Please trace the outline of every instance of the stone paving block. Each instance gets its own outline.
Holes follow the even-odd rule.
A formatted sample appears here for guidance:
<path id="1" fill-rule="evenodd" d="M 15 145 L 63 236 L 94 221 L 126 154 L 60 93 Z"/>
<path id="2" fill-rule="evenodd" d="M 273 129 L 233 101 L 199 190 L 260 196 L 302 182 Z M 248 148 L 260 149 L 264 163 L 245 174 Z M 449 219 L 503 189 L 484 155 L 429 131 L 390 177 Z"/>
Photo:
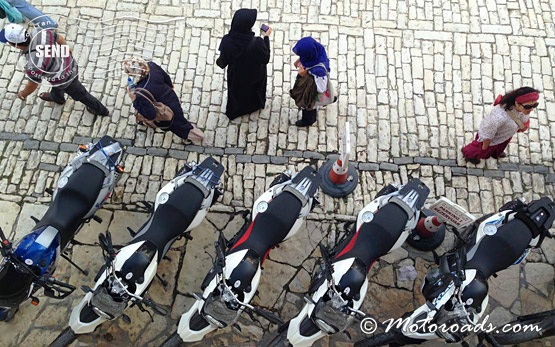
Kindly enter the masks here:
<path id="1" fill-rule="evenodd" d="M 252 160 L 252 156 L 248 155 L 237 155 L 236 158 L 236 163 L 250 163 Z"/>
<path id="2" fill-rule="evenodd" d="M 517 164 L 511 163 L 502 163 L 499 165 L 499 169 L 505 171 L 517 171 L 519 170 L 519 166 Z"/>
<path id="3" fill-rule="evenodd" d="M 389 171 L 393 171 L 395 172 L 399 170 L 399 169 L 398 165 L 389 163 L 381 163 L 380 165 L 380 169 L 383 170 Z"/>
<path id="4" fill-rule="evenodd" d="M 380 165 L 375 163 L 359 163 L 358 168 L 359 170 L 364 171 L 376 171 L 380 170 Z"/>
<path id="5" fill-rule="evenodd" d="M 415 164 L 416 163 L 428 165 L 438 165 L 438 160 L 434 158 L 427 158 L 417 157 L 415 158 L 414 159 Z"/>
<path id="6" fill-rule="evenodd" d="M 393 162 L 398 165 L 402 165 L 415 163 L 414 162 L 414 158 L 410 157 L 400 157 L 398 158 L 393 158 Z"/>
<path id="7" fill-rule="evenodd" d="M 234 155 L 240 154 L 244 154 L 244 148 L 227 147 L 229 148 L 225 148 L 225 154 L 230 154 L 228 155 L 236 154 Z"/>
<path id="8" fill-rule="evenodd" d="M 159 156 L 163 157 L 167 155 L 168 151 L 167 149 L 159 148 L 150 148 L 147 150 L 147 154 L 153 156 Z"/>
<path id="9" fill-rule="evenodd" d="M 261 155 L 253 155 L 252 158 L 252 162 L 256 164 L 265 164 L 270 163 L 270 158 L 269 156 Z"/>
<path id="10" fill-rule="evenodd" d="M 3 216 L 0 220 L 0 227 L 3 231 L 7 238 L 12 231 L 16 220 L 22 208 L 17 203 L 6 201 L 0 201 L 0 216 Z"/>
<path id="11" fill-rule="evenodd" d="M 287 164 L 289 161 L 289 159 L 285 157 L 271 156 L 270 157 L 270 162 L 273 164 L 280 165 Z M 555 181 L 555 178 L 554 179 Z"/>
<path id="12" fill-rule="evenodd" d="M 484 170 L 483 172 L 485 177 L 502 178 L 505 176 L 504 172 L 500 170 Z"/>
<path id="13" fill-rule="evenodd" d="M 185 151 L 182 151 L 171 149 L 169 151 L 169 156 L 177 159 L 186 160 L 188 159 L 189 153 Z"/>
<path id="14" fill-rule="evenodd" d="M 36 140 L 25 140 L 23 146 L 24 149 L 38 149 L 39 147 L 40 142 Z"/>

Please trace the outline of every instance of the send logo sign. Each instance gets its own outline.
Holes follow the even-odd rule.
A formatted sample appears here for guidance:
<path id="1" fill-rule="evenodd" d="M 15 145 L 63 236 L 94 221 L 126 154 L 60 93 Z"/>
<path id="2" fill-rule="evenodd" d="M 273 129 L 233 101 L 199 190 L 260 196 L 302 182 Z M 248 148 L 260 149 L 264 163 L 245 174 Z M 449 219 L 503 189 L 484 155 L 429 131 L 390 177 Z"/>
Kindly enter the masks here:
<path id="1" fill-rule="evenodd" d="M 70 49 L 68 45 L 60 45 L 57 44 L 53 45 L 36 45 L 36 56 L 40 58 L 58 58 L 56 57 L 66 58 L 70 57 Z"/>

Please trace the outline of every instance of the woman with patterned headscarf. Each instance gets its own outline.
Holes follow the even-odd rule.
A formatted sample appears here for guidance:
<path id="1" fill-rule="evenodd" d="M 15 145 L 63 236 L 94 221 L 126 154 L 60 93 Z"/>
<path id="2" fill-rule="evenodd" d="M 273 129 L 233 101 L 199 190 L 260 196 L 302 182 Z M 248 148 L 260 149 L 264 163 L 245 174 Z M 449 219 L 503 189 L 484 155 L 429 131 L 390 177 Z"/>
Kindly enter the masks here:
<path id="1" fill-rule="evenodd" d="M 264 108 L 266 99 L 267 67 L 270 57 L 270 47 L 269 36 L 272 30 L 271 28 L 264 32 L 263 37 L 256 37 L 252 29 L 257 17 L 257 9 L 239 9 L 234 15 L 229 33 L 224 36 L 219 47 L 220 55 L 216 62 L 219 67 L 223 69 L 227 67 L 227 79 L 228 93 L 226 111 L 227 117 L 231 120 L 243 115 L 251 113 Z"/>
<path id="2" fill-rule="evenodd" d="M 492 157 L 496 159 L 506 157 L 505 150 L 513 136 L 518 132 L 526 131 L 529 127 L 530 123 L 530 113 L 539 105 L 538 100 L 540 96 L 539 92 L 535 89 L 530 87 L 522 87 L 503 95 L 499 95 L 494 103 L 494 107 L 489 116 L 483 118 L 475 138 L 471 143 L 462 148 L 462 152 L 466 161 L 475 164 L 479 164 L 481 159 L 486 159 Z"/>
<path id="3" fill-rule="evenodd" d="M 147 62 L 139 58 L 131 58 L 124 61 L 124 69 L 126 73 L 133 81 L 136 89 L 142 88 L 148 91 L 146 94 L 141 92 L 137 93 L 128 87 L 128 94 L 133 102 L 133 106 L 140 115 L 148 120 L 154 120 L 156 116 L 156 110 L 152 103 L 152 97 L 157 101 L 162 103 L 170 108 L 173 112 L 174 116 L 172 122 L 155 122 L 157 127 L 165 131 L 170 131 L 186 141 L 187 144 L 191 141 L 202 142 L 204 134 L 186 119 L 178 97 L 174 90 L 173 84 L 170 77 L 160 66 L 153 62 Z"/>

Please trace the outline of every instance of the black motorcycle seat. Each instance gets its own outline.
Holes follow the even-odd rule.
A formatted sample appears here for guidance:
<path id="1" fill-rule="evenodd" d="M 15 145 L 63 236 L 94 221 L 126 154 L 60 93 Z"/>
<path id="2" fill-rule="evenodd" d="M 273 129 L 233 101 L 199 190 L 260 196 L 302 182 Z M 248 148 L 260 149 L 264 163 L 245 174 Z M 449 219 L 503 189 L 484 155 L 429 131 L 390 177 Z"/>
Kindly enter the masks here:
<path id="1" fill-rule="evenodd" d="M 189 227 L 200 208 L 204 198 L 204 196 L 200 189 L 191 183 L 185 182 L 174 191 L 170 196 L 167 202 L 159 205 L 154 214 L 143 226 L 131 243 L 148 240 L 154 244 L 158 250 L 158 261 L 160 261 L 170 247 L 173 240 L 183 233 Z"/>
<path id="2" fill-rule="evenodd" d="M 50 204 L 48 209 L 43 217 L 38 223 L 34 229 L 44 226 L 52 226 L 60 232 L 61 238 L 61 249 L 64 249 L 67 244 L 73 237 L 82 222 L 82 220 L 95 204 L 103 184 L 105 178 L 105 174 L 101 169 L 90 163 L 83 163 L 69 178 L 66 185 L 58 190 L 54 199 Z"/>
<path id="3" fill-rule="evenodd" d="M 283 240 L 290 231 L 299 216 L 302 206 L 301 201 L 294 195 L 284 190 L 268 204 L 267 210 L 259 213 L 241 238 L 232 247 L 229 253 L 234 253 L 241 250 L 250 249 L 254 251 L 261 258 L 265 257 L 268 251 Z"/>
<path id="4" fill-rule="evenodd" d="M 392 248 L 399 238 L 404 230 L 408 220 L 408 216 L 405 210 L 397 204 L 393 203 L 387 203 L 375 213 L 373 220 L 371 222 L 363 224 L 358 232 L 351 235 L 349 239 L 345 241 L 338 251 L 338 255 L 335 257 L 334 262 L 354 257 L 360 259 L 365 265 L 368 271 L 374 261 L 385 254 Z"/>
<path id="5" fill-rule="evenodd" d="M 471 252 L 467 253 L 468 260 L 466 266 L 467 269 L 475 269 L 481 272 L 487 279 L 493 274 L 508 267 L 520 258 L 532 240 L 532 234 L 526 225 L 522 220 L 516 218 L 499 227 L 494 235 L 486 235 L 477 246 L 477 250 L 473 253 Z"/>

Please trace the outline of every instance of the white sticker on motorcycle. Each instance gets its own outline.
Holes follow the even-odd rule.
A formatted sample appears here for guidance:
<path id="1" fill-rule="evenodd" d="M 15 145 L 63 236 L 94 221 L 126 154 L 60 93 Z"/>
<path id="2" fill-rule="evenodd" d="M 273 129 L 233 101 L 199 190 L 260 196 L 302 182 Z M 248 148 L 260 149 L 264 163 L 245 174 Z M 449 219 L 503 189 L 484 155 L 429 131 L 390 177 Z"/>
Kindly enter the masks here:
<path id="1" fill-rule="evenodd" d="M 125 277 L 127 281 L 128 280 L 131 280 L 132 276 L 133 278 L 133 274 L 132 272 L 128 272 Z"/>

